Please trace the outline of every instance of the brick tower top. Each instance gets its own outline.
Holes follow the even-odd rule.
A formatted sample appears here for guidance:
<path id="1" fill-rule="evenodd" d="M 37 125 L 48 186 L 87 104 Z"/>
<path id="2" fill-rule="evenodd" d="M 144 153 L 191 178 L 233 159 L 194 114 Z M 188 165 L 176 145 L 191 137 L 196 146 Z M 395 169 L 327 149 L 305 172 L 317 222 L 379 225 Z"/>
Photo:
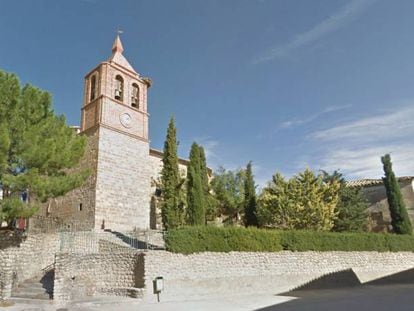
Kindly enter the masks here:
<path id="1" fill-rule="evenodd" d="M 150 86 L 150 79 L 141 77 L 130 64 L 123 54 L 124 49 L 118 33 L 112 46 L 112 53 L 110 57 L 99 65 L 86 75 L 85 79 L 84 100 L 82 110 L 81 132 L 100 126 L 104 126 L 148 142 L 148 126 L 147 99 L 147 91 Z"/>

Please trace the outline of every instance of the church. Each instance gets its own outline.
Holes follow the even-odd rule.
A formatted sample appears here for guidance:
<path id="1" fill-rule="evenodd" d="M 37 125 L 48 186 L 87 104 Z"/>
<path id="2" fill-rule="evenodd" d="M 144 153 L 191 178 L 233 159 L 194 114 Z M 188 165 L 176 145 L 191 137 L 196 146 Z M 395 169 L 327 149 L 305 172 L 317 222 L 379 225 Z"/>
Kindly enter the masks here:
<path id="1" fill-rule="evenodd" d="M 124 231 L 152 229 L 159 229 L 161 225 L 160 212 L 157 206 L 157 196 L 160 190 L 156 187 L 162 167 L 162 152 L 150 148 L 149 137 L 148 91 L 151 85 L 151 80 L 140 75 L 131 65 L 123 54 L 123 46 L 118 34 L 113 44 L 111 57 L 91 70 L 85 77 L 83 102 L 81 110 L 81 122 L 79 134 L 87 136 L 87 144 L 84 157 L 77 169 L 88 169 L 91 175 L 82 186 L 61 197 L 51 200 L 30 220 L 29 227 L 33 228 L 52 227 L 58 226 L 74 230 L 92 230 L 109 229 L 117 231 Z M 180 173 L 185 177 L 188 161 L 179 158 Z"/>

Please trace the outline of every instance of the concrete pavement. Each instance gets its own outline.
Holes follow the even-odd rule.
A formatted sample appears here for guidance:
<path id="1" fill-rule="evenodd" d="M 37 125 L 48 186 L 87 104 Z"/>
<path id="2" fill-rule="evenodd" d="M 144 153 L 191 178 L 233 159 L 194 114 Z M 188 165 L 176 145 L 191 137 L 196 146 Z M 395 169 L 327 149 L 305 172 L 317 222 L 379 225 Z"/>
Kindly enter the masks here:
<path id="1" fill-rule="evenodd" d="M 57 310 L 62 311 L 133 311 L 141 310 L 144 311 L 189 310 L 212 311 L 210 310 L 221 311 L 249 311 L 272 306 L 289 301 L 296 298 L 283 296 L 261 295 L 252 295 L 245 296 L 211 297 L 203 299 L 196 300 L 160 302 L 158 303 L 146 303 L 135 299 L 119 298 L 111 298 L 105 297 L 73 302 L 65 306 L 57 306 L 50 302 L 46 301 L 43 302 L 13 299 L 14 305 L 10 307 L 0 308 L 1 310 L 10 311 L 53 311 Z"/>

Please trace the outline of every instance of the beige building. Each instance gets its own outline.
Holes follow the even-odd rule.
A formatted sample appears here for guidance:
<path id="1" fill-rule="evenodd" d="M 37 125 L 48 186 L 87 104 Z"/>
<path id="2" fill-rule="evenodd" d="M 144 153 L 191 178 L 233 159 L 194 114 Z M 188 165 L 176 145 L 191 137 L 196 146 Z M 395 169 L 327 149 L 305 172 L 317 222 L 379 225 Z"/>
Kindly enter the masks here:
<path id="1" fill-rule="evenodd" d="M 151 85 L 151 79 L 140 76 L 123 55 L 123 47 L 118 35 L 112 47 L 112 54 L 109 59 L 101 63 L 86 74 L 84 84 L 84 97 L 81 112 L 80 135 L 85 135 L 88 141 L 85 155 L 79 168 L 89 168 L 91 174 L 88 180 L 81 188 L 73 190 L 65 196 L 52 200 L 40 210 L 37 216 L 33 218 L 30 225 L 36 227 L 51 225 L 59 225 L 81 230 L 90 229 L 109 229 L 119 231 L 127 231 L 135 229 L 160 228 L 160 213 L 156 206 L 156 196 L 160 194 L 156 186 L 162 166 L 162 152 L 150 148 L 148 128 L 149 118 L 147 107 L 148 90 Z M 180 158 L 180 170 L 185 176 L 187 161 Z"/>
<path id="2" fill-rule="evenodd" d="M 353 187 L 361 187 L 369 203 L 369 207 L 368 210 L 370 215 L 372 231 L 379 232 L 388 232 L 392 231 L 391 220 L 385 187 L 383 183 L 382 179 L 361 179 L 347 182 L 347 185 Z M 404 177 L 399 177 L 398 179 L 405 204 L 412 223 L 414 225 L 414 176 L 406 176 Z"/>

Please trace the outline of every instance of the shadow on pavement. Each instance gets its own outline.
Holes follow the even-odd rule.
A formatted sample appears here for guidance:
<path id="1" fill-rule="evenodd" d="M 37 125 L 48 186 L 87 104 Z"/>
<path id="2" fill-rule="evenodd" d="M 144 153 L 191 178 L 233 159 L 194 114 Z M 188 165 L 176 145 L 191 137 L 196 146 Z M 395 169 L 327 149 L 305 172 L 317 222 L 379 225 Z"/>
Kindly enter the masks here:
<path id="1" fill-rule="evenodd" d="M 380 285 L 401 284 L 414 284 L 414 269 L 410 269 L 394 274 L 381 278 L 365 283 L 363 284 L 366 285 Z M 414 311 L 414 307 L 413 305 L 413 309 Z"/>
<path id="2" fill-rule="evenodd" d="M 301 294 L 300 293 L 304 291 L 325 289 L 342 288 L 361 286 L 361 284 L 358 278 L 352 269 L 347 269 L 349 270 L 345 270 L 328 274 L 321 277 L 317 279 L 311 281 L 293 290 L 286 293 L 280 295 L 296 296 Z"/>
<path id="3" fill-rule="evenodd" d="M 347 270 L 323 276 L 283 295 L 297 297 L 298 299 L 256 310 L 265 311 L 356 311 L 386 311 L 390 310 L 397 311 L 410 311 L 414 310 L 414 269 L 411 269 L 363 284 L 362 285 L 352 270 Z"/>

